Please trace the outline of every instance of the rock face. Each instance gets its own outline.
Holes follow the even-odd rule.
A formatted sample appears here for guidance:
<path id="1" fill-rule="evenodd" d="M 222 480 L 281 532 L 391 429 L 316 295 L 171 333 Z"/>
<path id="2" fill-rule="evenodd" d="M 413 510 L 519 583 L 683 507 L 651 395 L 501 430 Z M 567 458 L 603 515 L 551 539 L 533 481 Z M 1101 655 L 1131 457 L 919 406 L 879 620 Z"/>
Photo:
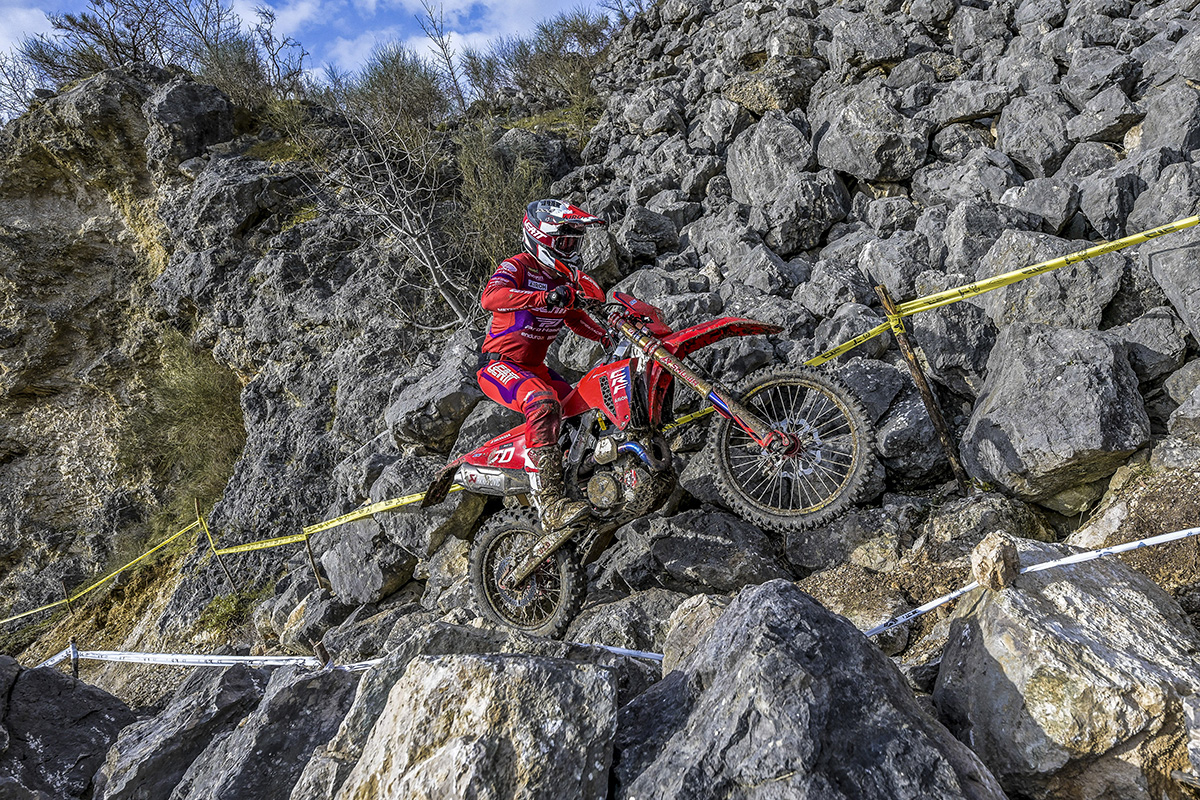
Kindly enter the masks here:
<path id="1" fill-rule="evenodd" d="M 927 796 L 1001 799 L 1004 795 L 990 774 L 969 751 L 920 710 L 896 668 L 845 621 L 829 613 L 789 583 L 776 581 L 743 591 L 715 623 L 701 645 L 668 676 L 620 712 L 617 729 L 617 798 L 753 796 L 754 788 L 769 784 L 777 796 L 914 798 Z"/>
<path id="2" fill-rule="evenodd" d="M 92 796 L 94 775 L 104 760 L 105 754 L 121 729 L 134 721 L 135 716 L 121 701 L 105 692 L 47 668 L 23 669 L 9 656 L 0 656 L 0 787 L 18 797 L 88 798 Z"/>
<path id="3" fill-rule="evenodd" d="M 1194 694 L 1200 678 L 1193 655 L 1200 640 L 1176 603 L 1149 580 L 1114 560 L 1099 560 L 1061 570 L 1025 574 L 1011 587 L 999 592 L 979 592 L 956 610 L 934 697 L 942 719 L 960 739 L 967 742 L 1012 796 L 1043 798 L 1069 796 L 1141 798 L 1160 797 L 1170 784 L 1169 772 L 1187 765 L 1183 698 Z M 1062 557 L 1068 552 L 1055 546 L 1021 541 L 1021 559 L 1026 565 Z"/>
<path id="4" fill-rule="evenodd" d="M 417 797 L 443 793 L 458 797 L 533 798 L 575 797 L 599 800 L 607 796 L 608 771 L 616 719 L 616 686 L 614 676 L 603 668 L 547 659 L 504 656 L 449 656 L 414 660 L 393 687 L 357 764 L 336 797 L 340 800 L 366 800 L 382 796 Z"/>

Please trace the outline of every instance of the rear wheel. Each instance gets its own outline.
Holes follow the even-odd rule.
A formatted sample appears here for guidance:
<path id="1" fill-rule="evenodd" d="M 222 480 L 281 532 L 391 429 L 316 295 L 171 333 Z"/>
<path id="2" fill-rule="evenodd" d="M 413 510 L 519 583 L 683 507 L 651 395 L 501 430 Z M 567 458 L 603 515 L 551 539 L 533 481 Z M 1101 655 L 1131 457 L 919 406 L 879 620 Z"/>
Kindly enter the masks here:
<path id="1" fill-rule="evenodd" d="M 469 558 L 469 578 L 477 607 L 489 619 L 532 635 L 555 638 L 563 634 L 582 606 L 585 590 L 579 563 L 571 543 L 565 544 L 552 554 L 520 585 L 509 586 L 506 579 L 528 550 L 543 534 L 535 514 L 529 509 L 497 512 L 479 531 L 471 547 Z"/>
<path id="2" fill-rule="evenodd" d="M 812 370 L 773 368 L 749 376 L 734 390 L 740 402 L 770 427 L 797 436 L 805 447 L 792 457 L 767 452 L 735 424 L 722 417 L 712 428 L 711 450 L 722 498 L 740 515 L 764 528 L 781 533 L 810 527 L 827 522 L 859 499 L 867 477 L 874 471 L 873 430 L 862 404 L 845 384 L 827 375 Z"/>

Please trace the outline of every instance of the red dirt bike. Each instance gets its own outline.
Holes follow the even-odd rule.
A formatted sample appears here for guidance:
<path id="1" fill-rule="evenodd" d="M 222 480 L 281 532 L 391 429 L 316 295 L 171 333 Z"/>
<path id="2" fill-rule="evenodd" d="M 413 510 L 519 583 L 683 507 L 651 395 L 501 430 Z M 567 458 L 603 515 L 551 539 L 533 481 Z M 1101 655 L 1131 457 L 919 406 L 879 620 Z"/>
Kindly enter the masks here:
<path id="1" fill-rule="evenodd" d="M 526 498 L 530 493 L 522 424 L 449 463 L 429 488 L 423 506 L 441 503 L 453 482 L 477 494 L 519 497 L 525 507 L 507 509 L 492 516 L 477 534 L 470 549 L 469 576 L 477 605 L 488 618 L 534 635 L 560 636 L 580 609 L 586 589 L 581 568 L 601 555 L 619 526 L 659 508 L 676 488 L 673 456 L 662 433 L 672 425 L 675 389 L 679 384 L 700 396 L 720 416 L 710 431 L 707 452 L 714 463 L 719 493 L 735 513 L 767 530 L 782 533 L 821 524 L 855 502 L 874 467 L 871 425 L 862 405 L 845 384 L 817 370 L 768 368 L 746 378 L 732 392 L 706 379 L 684 361 L 690 353 L 726 338 L 781 333 L 777 326 L 740 318 L 720 318 L 675 332 L 662 321 L 659 309 L 617 291 L 612 302 L 588 301 L 579 305 L 607 330 L 617 346 L 584 376 L 563 402 L 564 479 L 569 496 L 590 502 L 595 517 L 580 526 L 544 533 Z"/>

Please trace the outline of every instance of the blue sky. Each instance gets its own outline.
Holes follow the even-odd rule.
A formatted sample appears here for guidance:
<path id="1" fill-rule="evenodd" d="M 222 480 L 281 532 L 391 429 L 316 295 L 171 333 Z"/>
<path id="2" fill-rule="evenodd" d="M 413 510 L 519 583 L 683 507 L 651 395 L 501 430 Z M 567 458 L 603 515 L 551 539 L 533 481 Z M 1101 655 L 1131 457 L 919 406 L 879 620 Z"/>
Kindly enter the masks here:
<path id="1" fill-rule="evenodd" d="M 327 64 L 350 70 L 360 65 L 376 43 L 398 40 L 414 46 L 424 46 L 424 36 L 415 18 L 424 13 L 420 0 L 273 0 L 269 1 L 233 0 L 234 8 L 244 20 L 254 21 L 254 7 L 268 5 L 275 9 L 277 32 L 296 38 L 311 55 L 311 66 L 317 68 Z M 596 0 L 445 0 L 442 4 L 447 28 L 456 47 L 482 44 L 496 36 L 528 33 L 538 21 L 562 11 L 578 7 L 596 7 Z M 26 36 L 50 30 L 45 14 L 81 11 L 86 5 L 85 0 L 0 0 L 0 50 L 6 51 Z"/>

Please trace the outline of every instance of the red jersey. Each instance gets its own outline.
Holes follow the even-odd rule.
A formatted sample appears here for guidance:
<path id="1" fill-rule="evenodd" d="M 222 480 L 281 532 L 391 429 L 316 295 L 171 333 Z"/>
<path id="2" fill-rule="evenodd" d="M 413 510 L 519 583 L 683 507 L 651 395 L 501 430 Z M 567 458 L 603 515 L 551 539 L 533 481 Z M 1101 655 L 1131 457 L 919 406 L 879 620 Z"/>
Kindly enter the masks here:
<path id="1" fill-rule="evenodd" d="M 581 273 L 579 284 L 574 284 L 565 276 L 544 266 L 528 253 L 521 253 L 502 262 L 486 285 L 481 300 L 482 307 L 493 314 L 482 349 L 483 353 L 496 353 L 519 364 L 531 366 L 542 365 L 550 346 L 565 323 L 573 331 L 587 338 L 600 341 L 606 332 L 585 313 L 576 309 L 547 308 L 545 295 L 559 286 L 570 285 L 577 291 L 598 300 L 605 300 L 605 293 L 593 279 Z"/>

